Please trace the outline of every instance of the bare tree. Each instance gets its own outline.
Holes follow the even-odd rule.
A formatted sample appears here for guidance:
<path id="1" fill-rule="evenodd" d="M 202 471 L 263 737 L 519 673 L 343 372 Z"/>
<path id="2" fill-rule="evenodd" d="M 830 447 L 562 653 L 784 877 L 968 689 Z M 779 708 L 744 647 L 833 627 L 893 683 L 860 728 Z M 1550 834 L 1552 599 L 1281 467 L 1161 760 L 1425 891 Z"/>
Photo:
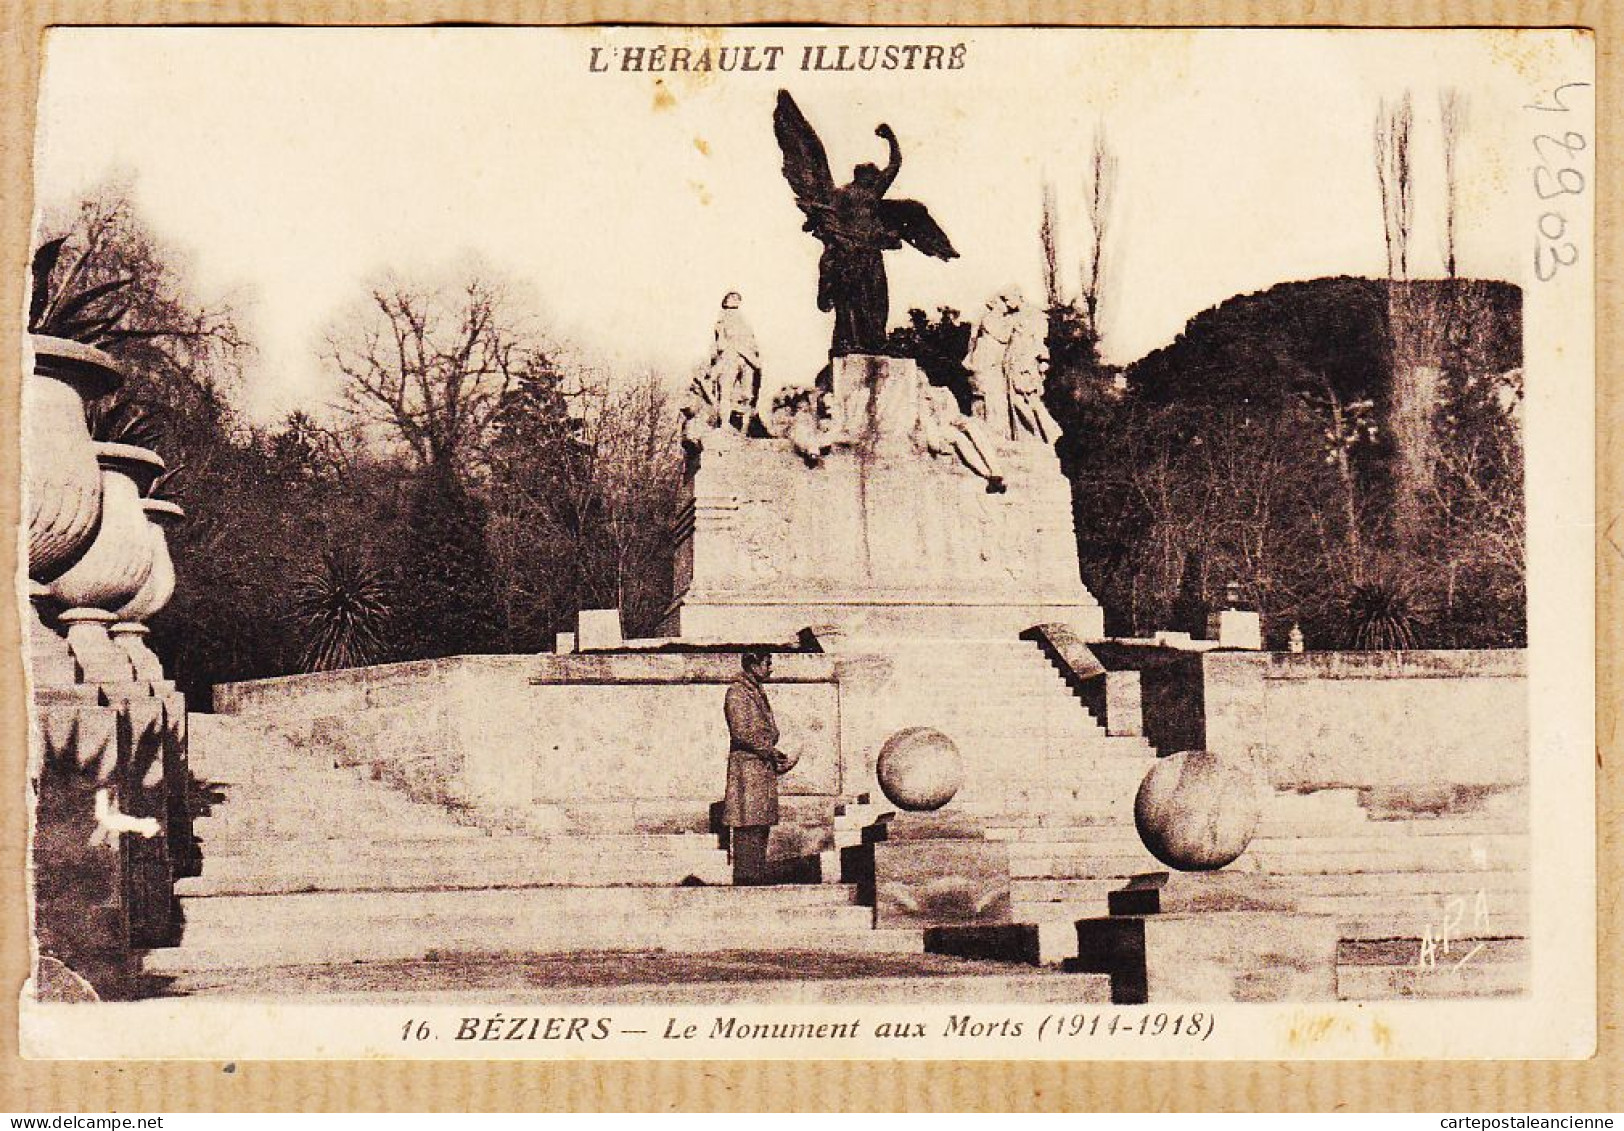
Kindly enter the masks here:
<path id="1" fill-rule="evenodd" d="M 1110 145 L 1105 128 L 1102 124 L 1095 133 L 1092 157 L 1084 187 L 1091 238 L 1083 269 L 1083 297 L 1090 334 L 1097 343 L 1100 336 L 1098 313 L 1102 289 L 1104 254 L 1109 219 L 1117 185 L 1118 160 Z"/>
<path id="2" fill-rule="evenodd" d="M 1410 281 L 1410 245 L 1414 224 L 1414 169 L 1411 152 L 1413 109 L 1409 90 L 1396 103 L 1380 102 L 1376 121 L 1374 143 L 1375 167 L 1382 206 L 1384 238 L 1387 251 L 1389 328 L 1392 347 L 1387 426 L 1394 445 L 1394 531 L 1402 543 L 1409 544 L 1420 536 L 1423 497 L 1431 475 L 1432 461 L 1431 423 L 1437 394 L 1436 339 L 1439 328 L 1439 291 L 1420 288 Z"/>
<path id="3" fill-rule="evenodd" d="M 231 302 L 203 302 L 192 292 L 184 254 L 160 241 L 136 213 L 127 186 L 109 182 L 69 209 L 47 211 L 42 227 L 43 243 L 58 245 L 49 270 L 36 279 L 29 320 L 49 333 L 59 316 L 99 294 L 81 314 L 105 326 L 117 326 L 103 342 L 120 360 L 128 379 L 102 408 L 137 406 L 155 417 L 164 433 L 163 456 L 187 464 L 187 475 L 199 475 L 219 453 L 217 430 L 234 431 L 239 423 L 229 404 L 230 394 L 240 385 L 242 365 L 253 349 L 242 334 Z"/>
<path id="4" fill-rule="evenodd" d="M 392 279 L 372 289 L 358 316 L 328 335 L 325 358 L 343 376 L 342 407 L 356 419 L 383 430 L 385 435 L 404 444 L 420 468 L 466 475 L 473 467 L 487 432 L 510 388 L 545 356 L 527 318 L 511 309 L 500 286 L 474 276 L 453 288 L 432 288 Z"/>
<path id="5" fill-rule="evenodd" d="M 1051 310 L 1061 305 L 1062 299 L 1058 260 L 1056 202 L 1054 187 L 1051 182 L 1045 181 L 1042 190 L 1042 219 L 1040 233 L 1041 246 L 1044 259 L 1044 283 L 1047 308 Z"/>
<path id="6" fill-rule="evenodd" d="M 1445 231 L 1444 236 L 1445 265 L 1447 278 L 1453 279 L 1457 277 L 1456 231 L 1458 206 L 1458 183 L 1457 160 L 1459 142 L 1466 125 L 1467 105 L 1465 96 L 1456 88 L 1447 88 L 1439 92 L 1439 105 L 1445 193 L 1444 208 Z"/>
<path id="7" fill-rule="evenodd" d="M 1380 103 L 1375 126 L 1375 165 L 1382 206 L 1389 279 L 1404 280 L 1409 277 L 1408 245 L 1413 228 L 1414 209 L 1413 178 L 1410 149 L 1413 114 L 1410 94 L 1407 90 L 1395 106 L 1384 100 Z"/>
<path id="8" fill-rule="evenodd" d="M 667 551 L 667 525 L 675 510 L 683 469 L 680 441 L 680 419 L 662 381 L 656 374 L 646 373 L 607 394 L 596 409 L 590 435 L 598 451 L 598 466 L 603 502 L 603 533 L 612 562 L 616 606 L 622 611 L 623 623 L 635 630 L 651 630 L 670 596 L 668 569 L 663 567 Z"/>

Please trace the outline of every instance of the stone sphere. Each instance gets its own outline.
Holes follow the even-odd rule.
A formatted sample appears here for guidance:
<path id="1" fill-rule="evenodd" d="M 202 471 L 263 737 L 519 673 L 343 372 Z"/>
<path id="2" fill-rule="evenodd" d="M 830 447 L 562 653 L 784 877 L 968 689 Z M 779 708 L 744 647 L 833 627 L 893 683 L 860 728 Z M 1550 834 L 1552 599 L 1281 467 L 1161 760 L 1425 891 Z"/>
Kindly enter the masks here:
<path id="1" fill-rule="evenodd" d="M 965 771 L 963 758 L 954 742 L 940 731 L 929 727 L 909 727 L 894 734 L 883 744 L 877 760 L 876 771 L 881 789 L 887 799 L 904 811 L 922 812 L 940 809 L 952 800 L 964 783 Z"/>
<path id="2" fill-rule="evenodd" d="M 1237 859 L 1249 845 L 1261 817 L 1261 790 L 1251 764 L 1243 760 L 1226 759 L 1207 751 L 1185 751 L 1160 760 L 1143 779 L 1135 802 L 1135 823 L 1146 848 L 1163 863 L 1182 871 L 1208 871 L 1222 868 Z"/>

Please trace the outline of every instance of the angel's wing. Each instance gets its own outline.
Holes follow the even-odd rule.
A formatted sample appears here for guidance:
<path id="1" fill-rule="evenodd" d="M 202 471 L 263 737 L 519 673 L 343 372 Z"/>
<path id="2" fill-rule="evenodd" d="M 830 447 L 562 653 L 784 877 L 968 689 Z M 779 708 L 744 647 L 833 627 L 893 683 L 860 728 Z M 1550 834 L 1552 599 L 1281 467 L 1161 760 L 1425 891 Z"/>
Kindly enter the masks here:
<path id="1" fill-rule="evenodd" d="M 925 205 L 916 201 L 905 199 L 887 199 L 880 202 L 878 206 L 881 220 L 890 231 L 925 254 L 944 260 L 958 258 L 958 253 L 945 233 L 931 216 Z"/>
<path id="2" fill-rule="evenodd" d="M 774 132 L 783 155 L 783 173 L 804 212 L 813 220 L 830 204 L 835 192 L 835 187 L 824 147 L 814 130 L 788 92 L 780 89 L 774 114 Z"/>

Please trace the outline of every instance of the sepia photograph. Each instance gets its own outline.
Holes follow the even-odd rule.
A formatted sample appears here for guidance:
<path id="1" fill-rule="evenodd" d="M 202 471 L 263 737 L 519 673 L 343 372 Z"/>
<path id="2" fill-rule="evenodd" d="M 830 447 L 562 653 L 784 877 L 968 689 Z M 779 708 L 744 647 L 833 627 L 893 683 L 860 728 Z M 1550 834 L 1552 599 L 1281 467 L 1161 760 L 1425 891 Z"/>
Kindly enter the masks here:
<path id="1" fill-rule="evenodd" d="M 1589 1057 L 1596 1043 L 1594 660 L 1594 43 L 1583 31 L 785 27 L 219 27 L 53 27 L 45 39 L 37 124 L 22 383 L 19 608 L 27 689 L 31 975 L 20 1000 L 21 1051 L 30 1058 L 1193 1059 Z"/>

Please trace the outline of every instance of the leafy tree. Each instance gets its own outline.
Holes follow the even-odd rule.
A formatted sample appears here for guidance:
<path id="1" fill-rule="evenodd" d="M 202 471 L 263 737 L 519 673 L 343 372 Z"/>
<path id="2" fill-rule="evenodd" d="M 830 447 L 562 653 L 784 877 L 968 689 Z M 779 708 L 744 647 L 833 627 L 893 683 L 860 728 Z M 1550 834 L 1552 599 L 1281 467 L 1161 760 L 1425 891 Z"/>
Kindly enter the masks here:
<path id="1" fill-rule="evenodd" d="M 513 647 L 547 645 L 553 632 L 570 628 L 579 609 L 619 607 L 626 632 L 636 635 L 653 632 L 671 596 L 668 525 L 675 512 L 682 475 L 678 417 L 659 377 L 647 373 L 640 377 L 585 385 L 566 399 L 556 379 L 532 379 L 515 388 L 498 420 L 491 444 L 492 545 L 505 586 L 503 597 Z"/>
<path id="2" fill-rule="evenodd" d="M 1170 625 L 1187 556 L 1198 549 L 1208 582 L 1239 581 L 1264 612 L 1266 633 L 1276 643 L 1299 620 L 1311 647 L 1338 647 L 1355 638 L 1442 647 L 1517 645 L 1523 638 L 1521 449 L 1515 415 L 1520 339 L 1517 289 L 1508 285 L 1478 281 L 1409 284 L 1438 301 L 1454 302 L 1466 333 L 1442 379 L 1436 428 L 1437 472 L 1423 517 L 1425 536 L 1409 542 L 1395 537 L 1392 523 L 1394 450 L 1385 429 L 1388 386 L 1385 280 L 1330 279 L 1283 285 L 1257 295 L 1240 296 L 1192 319 L 1179 339 L 1128 369 L 1128 391 L 1118 402 L 1103 401 L 1071 464 L 1083 575 L 1107 609 L 1113 631 L 1142 633 Z M 1350 629 L 1384 609 L 1404 631 Z"/>
<path id="3" fill-rule="evenodd" d="M 914 359 L 932 384 L 943 386 L 952 391 L 962 410 L 968 412 L 970 405 L 970 372 L 964 363 L 970 349 L 973 327 L 955 308 L 940 306 L 933 318 L 920 308 L 909 309 L 907 325 L 892 328 L 888 336 L 887 351 L 890 355 Z"/>
<path id="4" fill-rule="evenodd" d="M 185 508 L 186 518 L 167 535 L 177 574 L 176 596 L 152 621 L 153 645 L 182 689 L 204 704 L 212 683 L 286 671 L 292 649 L 281 625 L 287 593 L 286 555 L 294 537 L 288 521 L 289 499 L 268 486 L 268 468 L 229 404 L 250 351 L 230 304 L 202 302 L 191 289 L 183 255 L 155 238 L 132 205 L 128 187 L 110 183 L 70 207 L 47 210 L 43 225 L 46 245 L 59 241 L 55 256 L 39 262 L 31 321 L 44 330 L 72 331 L 75 320 L 101 323 L 96 339 L 118 359 L 127 377 L 120 391 L 90 406 L 89 419 L 101 434 L 153 446 L 172 469 L 159 488 Z M 96 296 L 76 307 L 68 296 Z"/>
<path id="5" fill-rule="evenodd" d="M 500 622 L 492 558 L 486 540 L 486 505 L 455 475 L 439 467 L 416 470 L 410 481 L 407 508 L 394 588 L 396 638 L 401 658 L 418 659 L 494 651 L 500 648 Z"/>

